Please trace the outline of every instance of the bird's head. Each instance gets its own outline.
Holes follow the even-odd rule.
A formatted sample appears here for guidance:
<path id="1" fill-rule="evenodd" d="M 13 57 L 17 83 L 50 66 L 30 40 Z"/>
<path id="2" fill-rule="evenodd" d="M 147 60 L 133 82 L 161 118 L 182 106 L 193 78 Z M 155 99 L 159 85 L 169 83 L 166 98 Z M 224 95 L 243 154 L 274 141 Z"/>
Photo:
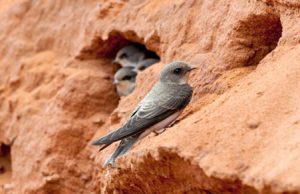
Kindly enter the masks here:
<path id="1" fill-rule="evenodd" d="M 122 82 L 135 82 L 137 74 L 136 72 L 135 72 L 133 67 L 123 67 L 121 68 L 115 73 L 114 78 L 114 82 L 112 82 L 116 85 L 121 83 Z"/>
<path id="2" fill-rule="evenodd" d="M 183 84 L 187 84 L 188 80 L 189 72 L 194 69 L 196 69 L 197 68 L 193 67 L 185 62 L 179 61 L 175 61 L 165 66 L 162 71 L 160 77 L 160 81 L 166 83 Z"/>
<path id="3" fill-rule="evenodd" d="M 118 70 L 115 74 L 113 84 L 116 86 L 119 96 L 126 96 L 130 94 L 134 89 L 135 87 L 135 83 L 137 74 L 134 70 L 133 72 L 133 67 L 122 67 L 122 68 Z"/>
<path id="4" fill-rule="evenodd" d="M 114 60 L 113 59 L 113 63 L 117 63 L 121 65 L 122 67 L 127 66 L 133 66 L 133 67 L 141 60 L 145 58 L 145 51 L 141 48 L 137 46 L 133 45 L 129 45 L 129 46 L 124 47 L 118 51 Z"/>

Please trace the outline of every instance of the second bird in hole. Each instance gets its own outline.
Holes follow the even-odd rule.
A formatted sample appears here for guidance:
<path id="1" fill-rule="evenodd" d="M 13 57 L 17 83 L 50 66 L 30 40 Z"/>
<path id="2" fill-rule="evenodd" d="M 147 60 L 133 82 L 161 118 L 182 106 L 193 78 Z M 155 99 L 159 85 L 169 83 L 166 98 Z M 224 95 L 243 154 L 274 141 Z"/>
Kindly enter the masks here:
<path id="1" fill-rule="evenodd" d="M 133 45 L 126 46 L 121 49 L 117 52 L 116 56 L 113 62 L 121 65 L 121 68 L 115 73 L 113 82 L 116 87 L 119 96 L 126 96 L 133 92 L 135 88 L 136 84 L 136 77 L 139 72 L 144 70 L 154 64 L 160 61 L 158 56 L 153 52 L 147 50 L 143 45 L 131 44 Z"/>

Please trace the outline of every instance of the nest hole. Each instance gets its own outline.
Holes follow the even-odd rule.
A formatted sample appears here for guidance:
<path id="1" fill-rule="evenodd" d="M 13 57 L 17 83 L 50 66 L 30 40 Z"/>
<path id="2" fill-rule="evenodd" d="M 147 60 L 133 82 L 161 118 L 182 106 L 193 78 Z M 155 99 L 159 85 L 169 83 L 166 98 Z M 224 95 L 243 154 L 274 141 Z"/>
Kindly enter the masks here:
<path id="1" fill-rule="evenodd" d="M 114 81 L 117 94 L 120 96 L 127 96 L 133 92 L 135 86 L 125 86 L 125 81 L 128 80 L 132 83 L 136 84 L 136 75 L 145 69 L 152 65 L 159 62 L 160 58 L 158 54 L 152 50 L 158 49 L 158 44 L 160 40 L 157 35 L 151 36 L 144 45 L 144 38 L 138 37 L 135 32 L 131 31 L 123 32 L 113 31 L 108 35 L 107 39 L 105 39 L 98 37 L 93 40 L 91 44 L 83 49 L 82 50 L 77 58 L 81 60 L 88 60 L 93 59 L 106 60 L 109 62 L 105 64 L 115 67 L 113 72 L 111 76 L 112 82 Z M 134 59 L 133 61 L 129 60 L 122 60 L 118 57 L 119 60 L 115 60 L 118 52 L 123 48 L 128 46 L 133 46 L 138 49 L 133 52 L 128 52 L 129 54 L 127 59 Z M 131 70 L 122 71 L 132 74 L 125 77 L 120 72 L 119 73 L 120 76 L 115 76 L 119 69 L 125 66 L 127 67 L 133 65 Z M 140 53 L 138 52 L 144 53 L 143 57 L 132 57 L 131 53 Z M 121 82 L 115 82 L 116 78 L 122 77 Z M 147 44 L 148 44 L 154 48 L 148 48 Z M 124 83 L 123 80 L 123 76 L 124 78 Z M 135 59 L 140 58 L 137 60 Z M 130 92 L 127 91 L 130 90 Z"/>
<path id="2" fill-rule="evenodd" d="M 275 14 L 269 13 L 261 15 L 249 15 L 246 19 L 242 20 L 234 27 L 233 37 L 233 43 L 236 49 L 236 54 L 237 60 L 241 59 L 242 60 L 237 62 L 240 63 L 236 66 L 256 66 L 265 56 L 276 48 L 278 44 L 279 40 L 282 35 L 282 25 L 279 16 Z"/>
<path id="3" fill-rule="evenodd" d="M 12 174 L 11 156 L 11 150 L 10 146 L 6 145 L 2 143 L 0 146 L 0 185 L 2 186 L 10 182 Z"/>
<path id="4" fill-rule="evenodd" d="M 109 35 L 107 39 L 105 40 L 99 37 L 95 38 L 94 39 L 90 45 L 82 49 L 80 53 L 76 58 L 83 60 L 88 59 L 99 59 L 103 58 L 114 59 L 114 58 L 119 50 L 124 47 L 130 45 L 135 45 L 140 47 L 143 48 L 149 52 L 150 56 L 155 58 L 160 59 L 159 55 L 154 51 L 150 47 L 150 49 L 143 43 L 143 39 L 137 36 L 135 32 L 131 31 L 129 31 L 122 33 L 116 31 L 112 31 Z M 151 39 L 147 42 L 154 42 Z M 158 38 L 153 37 L 156 39 Z"/>

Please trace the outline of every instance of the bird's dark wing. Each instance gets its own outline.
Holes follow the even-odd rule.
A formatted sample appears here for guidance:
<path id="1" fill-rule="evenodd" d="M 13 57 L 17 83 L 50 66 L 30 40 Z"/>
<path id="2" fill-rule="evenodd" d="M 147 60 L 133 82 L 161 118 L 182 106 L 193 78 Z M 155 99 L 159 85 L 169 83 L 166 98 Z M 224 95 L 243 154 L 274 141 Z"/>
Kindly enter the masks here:
<path id="1" fill-rule="evenodd" d="M 191 98 L 192 91 L 186 95 L 179 95 L 174 97 L 173 95 L 168 95 L 160 96 L 158 100 L 148 101 L 141 103 L 137 109 L 136 109 L 131 117 L 124 126 L 92 143 L 95 145 L 109 144 L 111 143 L 132 135 L 142 133 L 146 129 L 163 120 L 186 106 L 189 102 Z"/>

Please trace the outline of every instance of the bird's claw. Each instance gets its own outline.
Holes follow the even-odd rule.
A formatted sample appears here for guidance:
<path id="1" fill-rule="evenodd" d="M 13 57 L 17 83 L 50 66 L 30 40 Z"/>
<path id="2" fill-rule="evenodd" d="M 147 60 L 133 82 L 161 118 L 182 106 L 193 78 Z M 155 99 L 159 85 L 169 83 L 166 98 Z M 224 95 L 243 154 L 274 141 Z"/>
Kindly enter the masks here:
<path id="1" fill-rule="evenodd" d="M 157 136 L 164 132 L 166 129 L 164 128 L 162 129 L 152 131 L 155 133 L 156 137 Z"/>
<path id="2" fill-rule="evenodd" d="M 106 161 L 103 166 L 104 168 L 111 169 L 115 167 L 115 161 L 110 159 Z"/>

